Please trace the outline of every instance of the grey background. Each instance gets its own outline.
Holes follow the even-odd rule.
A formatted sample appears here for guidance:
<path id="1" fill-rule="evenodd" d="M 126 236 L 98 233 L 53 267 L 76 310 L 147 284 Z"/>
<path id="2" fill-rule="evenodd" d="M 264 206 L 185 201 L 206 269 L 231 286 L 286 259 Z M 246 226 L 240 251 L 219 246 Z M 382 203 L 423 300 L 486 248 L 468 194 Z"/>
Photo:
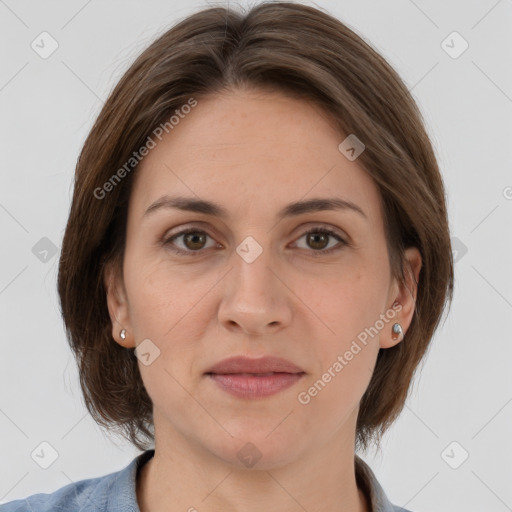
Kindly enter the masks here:
<path id="1" fill-rule="evenodd" d="M 385 439 L 382 452 L 363 455 L 376 474 L 392 502 L 418 512 L 512 511 L 512 444 L 510 437 L 512 418 L 511 334 L 512 298 L 510 222 L 512 217 L 512 178 L 510 148 L 512 141 L 512 0 L 452 1 L 391 0 L 385 1 L 326 0 L 315 3 L 341 19 L 372 44 L 397 69 L 419 103 L 438 156 L 448 193 L 450 223 L 457 251 L 455 300 L 450 314 L 437 333 L 402 414 Z M 100 429 L 85 411 L 78 385 L 76 367 L 65 338 L 56 291 L 58 256 L 70 202 L 75 164 L 81 146 L 108 93 L 137 54 L 162 32 L 197 8 L 216 3 L 174 1 L 28 1 L 0 0 L 0 141 L 0 259 L 1 356 L 0 365 L 0 503 L 42 492 L 51 492 L 71 482 L 121 470 L 139 451 Z M 60 46 L 51 56 L 44 60 L 30 46 L 43 30 L 49 32 Z M 455 59 L 447 54 L 441 43 L 455 30 L 470 44 L 467 50 Z M 58 459 L 44 470 L 30 456 L 45 441 L 58 452 Z M 454 52 L 461 48 L 460 41 L 447 39 Z M 461 463 L 465 451 L 470 455 L 457 469 L 451 468 Z M 55 252 L 40 253 L 53 244 Z"/>

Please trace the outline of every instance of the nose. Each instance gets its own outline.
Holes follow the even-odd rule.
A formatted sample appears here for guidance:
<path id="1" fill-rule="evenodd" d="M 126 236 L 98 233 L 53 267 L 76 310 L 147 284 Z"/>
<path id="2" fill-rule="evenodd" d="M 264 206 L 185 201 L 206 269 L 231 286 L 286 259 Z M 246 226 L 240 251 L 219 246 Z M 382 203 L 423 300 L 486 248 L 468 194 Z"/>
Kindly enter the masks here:
<path id="1" fill-rule="evenodd" d="M 255 260 L 250 263 L 242 258 L 238 253 L 234 253 L 232 266 L 223 280 L 221 301 L 218 312 L 218 317 L 221 324 L 230 331 L 239 330 L 248 335 L 259 336 L 271 333 L 283 328 L 290 323 L 292 316 L 292 308 L 290 300 L 293 294 L 290 289 L 283 274 L 275 263 L 268 255 L 269 251 L 264 250 Z"/>

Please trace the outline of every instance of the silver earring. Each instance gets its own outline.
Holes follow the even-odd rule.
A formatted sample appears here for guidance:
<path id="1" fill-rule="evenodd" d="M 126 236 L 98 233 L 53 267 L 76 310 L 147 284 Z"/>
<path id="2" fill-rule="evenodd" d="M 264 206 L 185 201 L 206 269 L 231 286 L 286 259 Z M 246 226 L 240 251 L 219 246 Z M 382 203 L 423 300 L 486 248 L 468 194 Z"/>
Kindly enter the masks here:
<path id="1" fill-rule="evenodd" d="M 402 327 L 400 323 L 395 323 L 392 328 L 392 339 L 395 340 L 399 339 L 401 341 L 403 338 L 403 331 Z"/>
<path id="2" fill-rule="evenodd" d="M 126 339 L 126 330 L 124 329 L 122 329 L 119 334 L 121 339 L 124 340 Z"/>

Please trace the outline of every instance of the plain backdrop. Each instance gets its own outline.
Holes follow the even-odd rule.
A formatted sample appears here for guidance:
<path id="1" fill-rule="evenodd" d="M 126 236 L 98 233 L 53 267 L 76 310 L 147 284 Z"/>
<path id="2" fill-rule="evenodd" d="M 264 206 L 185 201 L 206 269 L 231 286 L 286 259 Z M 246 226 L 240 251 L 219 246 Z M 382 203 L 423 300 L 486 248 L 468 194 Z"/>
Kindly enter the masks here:
<path id="1" fill-rule="evenodd" d="M 512 66 L 512 0 L 450 1 L 391 0 L 384 2 L 364 0 L 326 0 L 313 3 L 341 19 L 377 49 L 399 73 L 418 102 L 437 153 L 447 189 L 450 221 L 456 260 L 456 288 L 452 310 L 436 334 L 427 357 L 418 374 L 402 415 L 384 439 L 382 453 L 364 454 L 392 502 L 417 512 L 471 512 L 512 510 L 512 443 L 509 436 L 512 424 L 511 321 L 512 316 L 511 241 L 512 199 Z M 65 338 L 56 289 L 59 252 L 70 203 L 75 163 L 82 145 L 110 90 L 142 49 L 174 23 L 201 7 L 226 4 L 178 1 L 74 0 L 65 2 L 0 0 L 0 174 L 0 304 L 1 326 L 0 377 L 0 503 L 42 492 L 51 492 L 71 482 L 121 470 L 140 452 L 99 428 L 86 411 L 78 384 L 76 366 Z M 53 54 L 44 59 L 31 45 L 45 31 L 59 44 Z M 51 445 L 59 457 L 45 470 L 31 456 L 43 443 Z"/>

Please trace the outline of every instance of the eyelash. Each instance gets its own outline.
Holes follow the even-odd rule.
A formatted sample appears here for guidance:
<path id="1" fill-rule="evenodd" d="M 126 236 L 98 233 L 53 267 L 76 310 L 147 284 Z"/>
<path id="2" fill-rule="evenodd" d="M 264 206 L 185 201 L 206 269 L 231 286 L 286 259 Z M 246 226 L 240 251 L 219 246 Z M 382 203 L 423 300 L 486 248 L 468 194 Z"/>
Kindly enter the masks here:
<path id="1" fill-rule="evenodd" d="M 318 234 L 323 234 L 331 236 L 340 242 L 341 246 L 337 246 L 329 249 L 317 250 L 311 250 L 314 257 L 324 256 L 341 249 L 349 244 L 334 231 L 323 227 L 315 227 L 302 234 L 300 238 L 313 233 Z M 196 228 L 187 228 L 175 234 L 163 241 L 163 245 L 169 245 L 171 250 L 178 255 L 193 256 L 199 255 L 205 249 L 200 249 L 196 251 L 178 249 L 172 246 L 175 239 L 190 233 L 201 233 L 210 236 L 207 232 Z"/>

